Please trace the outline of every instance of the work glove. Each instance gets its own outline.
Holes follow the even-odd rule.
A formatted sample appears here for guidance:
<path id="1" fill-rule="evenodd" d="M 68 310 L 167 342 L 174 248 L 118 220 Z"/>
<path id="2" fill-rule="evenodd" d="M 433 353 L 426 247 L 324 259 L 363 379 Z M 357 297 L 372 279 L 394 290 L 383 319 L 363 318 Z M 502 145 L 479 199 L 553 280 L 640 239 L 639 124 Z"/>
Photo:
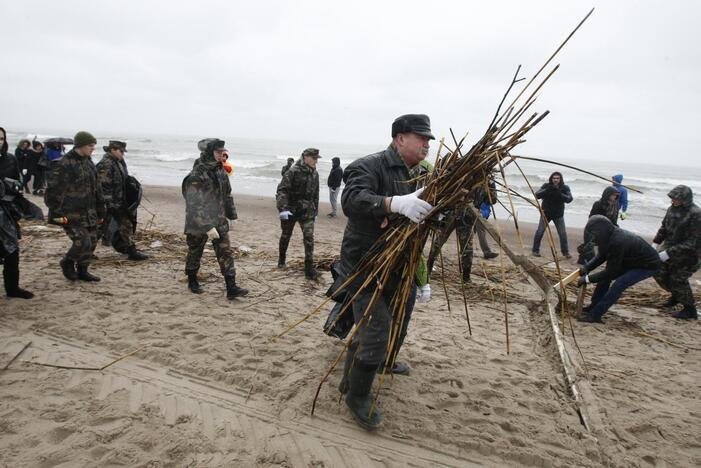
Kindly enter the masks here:
<path id="1" fill-rule="evenodd" d="M 280 220 L 287 220 L 292 216 L 292 212 L 291 212 L 288 210 L 284 210 L 280 212 L 279 215 Z"/>
<path id="2" fill-rule="evenodd" d="M 486 202 L 483 202 L 480 206 L 480 210 L 481 214 L 484 219 L 489 219 L 489 217 L 491 213 L 491 209 L 490 205 Z"/>
<path id="3" fill-rule="evenodd" d="M 587 265 L 582 265 L 579 269 L 580 278 L 581 277 L 583 277 L 587 275 L 589 271 L 588 270 L 586 266 Z"/>
<path id="4" fill-rule="evenodd" d="M 426 283 L 428 284 L 423 285 L 419 290 L 418 302 L 421 303 L 428 303 L 431 297 L 431 291 L 430 284 Z"/>
<path id="5" fill-rule="evenodd" d="M 393 196 L 390 203 L 390 212 L 397 213 L 404 215 L 413 222 L 417 223 L 421 222 L 426 215 L 433 207 L 427 202 L 419 198 L 425 188 L 425 187 L 410 194 L 399 196 Z"/>
<path id="6" fill-rule="evenodd" d="M 210 241 L 213 240 L 221 238 L 216 228 L 214 227 L 207 231 L 207 236 Z"/>
<path id="7" fill-rule="evenodd" d="M 662 262 L 666 262 L 670 258 L 666 250 L 664 251 L 659 252 L 659 257 Z"/>
<path id="8" fill-rule="evenodd" d="M 650 245 L 652 245 L 653 249 L 657 250 L 659 248 L 659 244 L 658 243 L 654 243 L 654 242 Z"/>
<path id="9" fill-rule="evenodd" d="M 22 172 L 23 175 L 27 175 L 28 171 L 27 169 L 23 169 Z"/>
<path id="10" fill-rule="evenodd" d="M 65 217 L 62 217 L 52 218 L 52 220 L 55 224 L 62 225 L 67 225 L 68 223 L 68 218 L 64 216 Z"/>
<path id="11" fill-rule="evenodd" d="M 583 276 L 578 279 L 577 286 L 580 287 L 586 284 L 590 284 L 590 282 L 588 274 Z"/>
<path id="12" fill-rule="evenodd" d="M 626 212 L 621 212 L 620 215 L 620 219 L 622 220 L 626 220 L 628 216 Z"/>

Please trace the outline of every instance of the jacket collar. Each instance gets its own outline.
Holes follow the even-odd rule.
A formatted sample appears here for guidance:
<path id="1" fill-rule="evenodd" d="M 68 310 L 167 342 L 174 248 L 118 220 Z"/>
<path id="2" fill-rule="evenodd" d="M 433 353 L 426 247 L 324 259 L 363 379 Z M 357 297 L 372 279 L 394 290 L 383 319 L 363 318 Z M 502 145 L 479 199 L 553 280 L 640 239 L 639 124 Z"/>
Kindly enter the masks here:
<path id="1" fill-rule="evenodd" d="M 400 167 L 404 167 L 408 169 L 406 165 L 395 148 L 390 145 L 385 152 L 385 156 L 390 166 L 390 167 L 394 167 L 398 166 Z"/>

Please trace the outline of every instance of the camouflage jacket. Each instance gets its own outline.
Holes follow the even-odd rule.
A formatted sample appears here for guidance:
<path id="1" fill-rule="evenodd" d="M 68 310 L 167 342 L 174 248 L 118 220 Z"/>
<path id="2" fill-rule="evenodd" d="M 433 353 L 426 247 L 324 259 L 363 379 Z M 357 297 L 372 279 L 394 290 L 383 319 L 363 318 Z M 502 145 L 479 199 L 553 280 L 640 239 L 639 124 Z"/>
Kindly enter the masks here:
<path id="1" fill-rule="evenodd" d="M 307 220 L 312 219 L 318 214 L 319 192 L 319 179 L 317 171 L 304 163 L 301 157 L 284 175 L 277 188 L 276 200 L 278 211 L 288 210 L 292 212 L 295 218 L 299 220 Z"/>
<path id="2" fill-rule="evenodd" d="M 127 166 L 123 159 L 119 160 L 110 154 L 105 154 L 100 162 L 96 165 L 99 181 L 100 182 L 107 210 L 122 211 L 126 209 L 126 200 L 125 193 L 128 174 Z"/>
<path id="3" fill-rule="evenodd" d="M 191 172 L 182 182 L 182 193 L 186 202 L 185 234 L 203 235 L 214 226 L 221 235 L 229 231 L 229 220 L 236 220 L 237 216 L 229 180 L 221 164 L 215 162 L 203 153 L 195 163 Z"/>
<path id="4" fill-rule="evenodd" d="M 103 219 L 105 215 L 104 199 L 94 163 L 89 157 L 83 157 L 72 150 L 53 164 L 51 170 L 45 195 L 45 202 L 49 210 L 49 223 L 55 218 L 64 217 L 68 218 L 69 224 L 80 225 L 87 227 L 95 227 L 99 219 Z"/>
<path id="5" fill-rule="evenodd" d="M 671 260 L 686 263 L 698 263 L 701 259 L 701 209 L 693 201 L 693 193 L 689 187 L 681 185 L 676 187 L 669 193 L 670 197 L 683 200 L 683 204 L 677 207 L 673 206 L 669 207 L 653 242 L 663 245 Z"/>

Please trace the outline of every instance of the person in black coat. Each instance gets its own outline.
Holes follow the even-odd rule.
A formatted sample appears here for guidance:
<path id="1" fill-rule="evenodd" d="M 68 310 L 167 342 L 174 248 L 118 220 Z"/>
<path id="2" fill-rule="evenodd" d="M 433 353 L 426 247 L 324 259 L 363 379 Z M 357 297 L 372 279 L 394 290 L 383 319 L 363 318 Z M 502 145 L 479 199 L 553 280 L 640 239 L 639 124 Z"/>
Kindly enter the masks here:
<path id="1" fill-rule="evenodd" d="M 536 198 L 542 200 L 541 205 L 543 213 L 545 217 L 541 216 L 535 235 L 532 248 L 532 255 L 540 257 L 540 244 L 545 231 L 545 227 L 551 220 L 554 223 L 560 240 L 560 244 L 562 253 L 565 258 L 570 258 L 565 224 L 564 219 L 564 205 L 571 202 L 573 199 L 570 189 L 564 182 L 561 172 L 553 172 L 549 178 L 549 182 L 542 185 L 540 189 L 536 192 Z"/>
<path id="2" fill-rule="evenodd" d="M 598 254 L 593 260 L 580 268 L 580 278 L 577 286 L 593 283 L 597 285 L 592 296 L 591 305 L 584 309 L 585 313 L 577 319 L 582 322 L 601 322 L 601 318 L 616 301 L 626 289 L 637 283 L 653 276 L 658 272 L 661 264 L 660 257 L 654 248 L 644 239 L 631 232 L 618 228 L 607 217 L 600 215 L 594 215 L 589 220 L 584 230 L 598 248 Z M 594 274 L 588 273 L 605 263 L 607 268 Z"/>
<path id="3" fill-rule="evenodd" d="M 619 200 L 620 192 L 613 186 L 607 186 L 604 190 L 600 199 L 593 204 L 588 217 L 595 215 L 602 215 L 606 217 L 615 225 L 617 225 L 619 209 Z M 588 238 L 585 231 L 583 243 L 577 247 L 579 255 L 577 263 L 583 265 L 595 258 L 594 245 L 590 238 Z"/>
<path id="4" fill-rule="evenodd" d="M 339 194 L 344 171 L 340 165 L 340 159 L 337 157 L 332 157 L 332 168 L 329 174 L 327 181 L 330 197 L 330 202 L 332 210 L 327 216 L 330 217 L 335 217 L 337 214 L 337 206 L 338 194 Z"/>

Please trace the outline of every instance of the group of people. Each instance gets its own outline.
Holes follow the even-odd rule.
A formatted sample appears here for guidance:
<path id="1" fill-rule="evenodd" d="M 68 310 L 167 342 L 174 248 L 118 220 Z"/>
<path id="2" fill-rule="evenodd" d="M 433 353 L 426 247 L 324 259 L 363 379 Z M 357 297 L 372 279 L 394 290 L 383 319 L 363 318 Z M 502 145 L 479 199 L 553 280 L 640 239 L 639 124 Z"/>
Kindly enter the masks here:
<path id="1" fill-rule="evenodd" d="M 619 205 L 624 191 L 618 179 L 593 206 L 584 237 L 580 285 L 597 284 L 591 301 L 580 321 L 597 323 L 625 289 L 650 276 L 672 294 L 665 306 L 683 305 L 676 318 L 698 318 L 688 278 L 698 269 L 701 258 L 701 210 L 693 202 L 692 189 L 679 185 L 668 194 L 672 202 L 652 243 L 617 226 L 617 219 L 625 217 L 627 206 Z M 124 157 L 126 142 L 110 141 L 100 162 L 95 166 L 91 159 L 97 139 L 88 132 L 78 132 L 73 139 L 73 149 L 50 164 L 45 198 L 50 223 L 61 225 L 73 244 L 59 263 L 67 280 L 100 281 L 89 269 L 99 237 L 135 261 L 148 257 L 134 247 L 133 236 L 140 193 L 138 182 L 129 175 Z M 432 169 L 425 161 L 432 138 L 429 116 L 409 113 L 394 120 L 391 127 L 392 140 L 385 150 L 357 159 L 343 171 L 336 157 L 328 181 L 332 210 L 327 216 L 335 218 L 341 183 L 345 183 L 340 204 L 347 219 L 340 251 L 340 261 L 334 270 L 335 285 L 345 283 L 370 247 L 384 234 L 389 216 L 404 216 L 418 224 L 433 207 L 421 197 L 416 177 Z M 225 141 L 212 137 L 198 142 L 200 155 L 181 184 L 186 206 L 185 231 L 188 250 L 185 266 L 189 290 L 197 295 L 204 291 L 197 278 L 205 245 L 211 240 L 226 286 L 228 299 L 245 296 L 249 291 L 239 286 L 229 238 L 229 221 L 238 219 L 226 166 L 228 154 Z M 380 299 L 372 305 L 372 321 L 362 321 L 377 285 L 373 283 L 360 290 L 366 279 L 358 276 L 347 289 L 346 296 L 353 297 L 352 314 L 357 331 L 349 344 L 340 389 L 353 416 L 364 428 L 372 429 L 380 423 L 381 415 L 373 403 L 372 386 L 376 373 L 410 374 L 408 364 L 386 358 L 392 315 L 389 305 L 399 282 L 390 280 L 384 285 Z M 319 276 L 313 265 L 314 223 L 319 211 L 319 178 L 316 167 L 321 155 L 317 148 L 306 148 L 298 160 L 289 159 L 277 188 L 276 203 L 281 225 L 278 267 L 286 268 L 286 254 L 294 226 L 298 223 L 303 233 L 305 276 L 313 280 Z M 440 249 L 453 230 L 458 232 L 462 280 L 469 283 L 473 255 L 472 238 L 476 231 L 486 259 L 498 256 L 490 250 L 479 215 L 488 219 L 497 198 L 496 183 L 490 178 L 485 185 L 469 192 L 464 209 L 444 214 L 441 228 L 430 250 L 425 278 L 412 289 L 395 353 L 404 342 L 415 301 L 430 298 L 427 280 Z M 0 184 L 0 250 L 4 264 L 5 285 L 8 296 L 30 298 L 33 294 L 18 287 L 18 215 L 12 211 L 12 199 L 6 196 L 8 184 Z M 560 172 L 555 172 L 535 195 L 541 201 L 541 220 L 534 240 L 533 253 L 537 255 L 546 224 L 553 221 L 560 236 L 562 253 L 569 256 L 564 221 L 564 207 L 573 197 Z M 5 131 L 0 128 L 0 177 L 17 176 L 17 161 L 8 153 Z M 385 362 L 393 362 L 392 369 L 384 369 Z M 592 272 L 605 263 L 606 267 L 597 273 Z"/>

